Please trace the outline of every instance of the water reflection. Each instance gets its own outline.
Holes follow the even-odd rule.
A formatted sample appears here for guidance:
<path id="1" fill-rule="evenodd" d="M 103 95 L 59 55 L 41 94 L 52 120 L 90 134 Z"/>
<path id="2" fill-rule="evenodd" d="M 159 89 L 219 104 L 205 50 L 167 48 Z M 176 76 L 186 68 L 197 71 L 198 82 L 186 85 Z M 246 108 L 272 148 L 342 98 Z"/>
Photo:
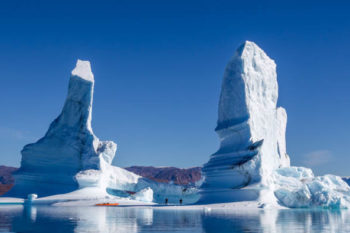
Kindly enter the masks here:
<path id="1" fill-rule="evenodd" d="M 281 232 L 285 233 L 290 232 L 350 232 L 350 212 L 345 210 L 340 211 L 318 210 L 217 210 L 206 211 L 201 209 L 193 210 L 185 210 L 153 209 L 148 207 L 136 208 L 94 207 L 61 207 L 39 206 L 33 207 L 11 206 L 0 206 L 0 232 L 115 232 L 205 232 L 209 233 L 214 232 Z"/>
<path id="2" fill-rule="evenodd" d="M 203 230 L 206 232 L 217 232 L 217 226 L 220 226 L 220 231 L 225 232 L 293 232 L 293 233 L 322 232 L 350 232 L 350 212 L 347 210 L 309 210 L 305 209 L 293 210 L 287 209 L 289 210 L 271 210 L 249 211 L 233 211 L 223 210 L 208 214 L 202 214 L 202 220 Z"/>

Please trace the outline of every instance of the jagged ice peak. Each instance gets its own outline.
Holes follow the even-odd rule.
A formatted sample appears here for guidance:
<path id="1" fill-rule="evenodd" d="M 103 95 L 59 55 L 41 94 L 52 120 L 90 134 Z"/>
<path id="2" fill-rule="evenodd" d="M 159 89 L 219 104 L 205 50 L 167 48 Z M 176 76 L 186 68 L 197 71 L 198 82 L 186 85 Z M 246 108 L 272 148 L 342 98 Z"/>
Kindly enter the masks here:
<path id="1" fill-rule="evenodd" d="M 73 76 L 77 76 L 88 81 L 93 82 L 94 82 L 94 76 L 91 70 L 91 66 L 89 61 L 86 61 L 78 59 L 76 65 L 76 67 L 72 70 L 71 75 Z"/>

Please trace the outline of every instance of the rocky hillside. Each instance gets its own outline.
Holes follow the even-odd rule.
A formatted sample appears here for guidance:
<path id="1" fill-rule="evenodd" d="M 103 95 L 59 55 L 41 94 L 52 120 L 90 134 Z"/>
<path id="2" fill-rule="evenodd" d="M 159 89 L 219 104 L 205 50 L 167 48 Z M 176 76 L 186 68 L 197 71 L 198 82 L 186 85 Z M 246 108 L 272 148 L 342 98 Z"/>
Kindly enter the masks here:
<path id="1" fill-rule="evenodd" d="M 14 182 L 14 177 L 13 179 L 12 173 L 17 170 L 17 168 L 4 166 L 0 166 L 0 195 L 4 194 L 6 192 L 11 188 Z"/>
<path id="2" fill-rule="evenodd" d="M 153 180 L 159 182 L 173 182 L 176 184 L 184 185 L 193 184 L 201 179 L 201 167 L 196 167 L 185 169 L 178 168 L 174 167 L 163 167 L 141 166 L 132 166 L 124 169 L 128 169 L 127 170 L 139 175 Z"/>

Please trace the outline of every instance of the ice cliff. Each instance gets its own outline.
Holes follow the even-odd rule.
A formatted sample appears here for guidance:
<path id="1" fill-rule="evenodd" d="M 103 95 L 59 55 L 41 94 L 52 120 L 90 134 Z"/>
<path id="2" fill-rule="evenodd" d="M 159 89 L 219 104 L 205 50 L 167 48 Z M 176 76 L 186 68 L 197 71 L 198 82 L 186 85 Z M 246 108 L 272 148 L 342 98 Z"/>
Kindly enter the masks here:
<path id="1" fill-rule="evenodd" d="M 287 118 L 286 110 L 281 107 L 277 107 L 278 93 L 278 87 L 275 62 L 266 55 L 255 43 L 247 41 L 239 47 L 227 66 L 224 74 L 219 104 L 219 110 L 216 131 L 220 139 L 220 149 L 212 155 L 209 160 L 203 167 L 202 171 L 205 178 L 200 190 L 201 196 L 199 203 L 206 203 L 244 201 L 258 201 L 263 206 L 267 204 L 278 204 L 289 207 L 308 207 L 312 206 L 337 207 L 346 206 L 350 196 L 349 187 L 340 177 L 333 176 L 315 177 L 310 169 L 290 167 L 290 159 L 286 152 L 286 144 L 285 137 Z"/>
<path id="2" fill-rule="evenodd" d="M 184 190 L 184 187 L 178 185 L 162 184 L 149 180 L 121 168 L 111 165 L 118 145 L 111 141 L 100 141 L 94 134 L 91 125 L 94 84 L 94 78 L 89 62 L 78 60 L 76 66 L 73 70 L 70 77 L 67 97 L 62 112 L 51 124 L 45 136 L 36 142 L 25 146 L 22 151 L 21 167 L 15 174 L 15 185 L 6 196 L 26 197 L 29 193 L 37 193 L 40 197 L 69 192 L 81 188 L 95 187 L 105 191 L 106 195 L 122 196 L 142 200 L 163 202 L 165 198 L 176 201 L 182 197 L 195 198 L 195 189 Z"/>
<path id="3" fill-rule="evenodd" d="M 71 191 L 79 187 L 74 176 L 80 171 L 90 169 L 100 169 L 102 163 L 110 163 L 113 159 L 116 148 L 116 144 L 112 142 L 101 142 L 94 134 L 91 127 L 91 121 L 94 81 L 89 62 L 78 60 L 76 67 L 72 72 L 69 82 L 68 94 L 61 114 L 52 122 L 45 136 L 35 143 L 27 145 L 23 148 L 22 153 L 21 167 L 15 176 L 15 186 L 9 193 L 18 196 L 24 196 L 30 193 L 38 193 L 39 196 L 48 195 Z"/>
<path id="4" fill-rule="evenodd" d="M 289 166 L 289 158 L 286 152 L 285 134 L 287 118 L 286 111 L 282 107 L 276 108 L 278 96 L 278 87 L 275 63 L 257 46 L 251 42 L 246 42 L 237 49 L 234 56 L 228 64 L 225 70 L 219 104 L 219 111 L 216 131 L 220 139 L 220 149 L 211 156 L 209 162 L 205 164 L 202 170 L 205 177 L 205 181 L 202 186 L 202 201 L 206 202 L 248 200 L 254 200 L 261 196 L 260 192 L 264 191 L 264 187 L 268 187 L 272 171 L 280 167 Z"/>

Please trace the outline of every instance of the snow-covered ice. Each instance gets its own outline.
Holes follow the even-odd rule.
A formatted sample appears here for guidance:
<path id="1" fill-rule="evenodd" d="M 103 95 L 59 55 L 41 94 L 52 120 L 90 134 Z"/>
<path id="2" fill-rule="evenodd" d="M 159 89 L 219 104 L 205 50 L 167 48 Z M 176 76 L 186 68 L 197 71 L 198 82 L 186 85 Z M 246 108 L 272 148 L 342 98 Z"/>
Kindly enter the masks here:
<path id="1" fill-rule="evenodd" d="M 73 191 L 79 187 L 74 177 L 77 172 L 88 169 L 99 169 L 101 160 L 109 160 L 113 159 L 116 146 L 113 142 L 102 142 L 94 135 L 91 126 L 92 101 L 94 86 L 94 81 L 89 62 L 78 60 L 76 68 L 73 71 L 69 81 L 69 85 L 67 97 L 62 112 L 51 124 L 45 136 L 35 143 L 26 145 L 22 151 L 21 167 L 15 175 L 15 185 L 7 195 L 25 197 L 30 193 L 36 193 L 40 196 L 44 196 Z"/>
<path id="2" fill-rule="evenodd" d="M 275 182 L 274 193 L 278 200 L 279 204 L 288 207 L 297 208 L 295 207 L 304 208 L 311 207 L 334 208 L 336 209 L 341 208 L 350 208 L 350 188 L 345 181 L 343 181 L 341 177 L 333 175 L 328 175 L 315 177 L 310 169 L 301 167 L 287 167 L 285 168 L 277 169 L 273 177 Z"/>
<path id="3" fill-rule="evenodd" d="M 286 110 L 281 107 L 277 107 L 278 93 L 278 87 L 275 62 L 266 55 L 255 43 L 247 41 L 238 48 L 238 49 L 226 68 L 224 75 L 219 105 L 218 120 L 216 130 L 220 139 L 220 149 L 212 155 L 202 169 L 205 179 L 200 189 L 201 197 L 199 203 L 216 203 L 246 201 L 256 201 L 260 207 L 264 207 L 281 205 L 287 207 L 308 207 L 339 208 L 350 207 L 350 187 L 339 177 L 332 175 L 328 175 L 320 177 L 314 177 L 311 169 L 300 167 L 290 167 L 290 159 L 286 152 L 286 144 L 285 137 L 287 118 Z"/>
<path id="4" fill-rule="evenodd" d="M 204 179 L 200 181 L 200 199 L 195 206 L 165 208 L 203 208 L 207 211 L 215 208 L 350 208 L 350 187 L 341 177 L 330 175 L 315 177 L 311 169 L 300 167 L 291 167 L 289 157 L 286 151 L 286 142 L 285 138 L 287 119 L 286 111 L 281 107 L 277 107 L 278 87 L 275 62 L 266 55 L 255 43 L 247 41 L 239 47 L 225 70 L 220 98 L 218 119 L 216 131 L 220 139 L 220 147 L 203 167 Z M 195 203 L 199 197 L 196 188 L 155 182 L 118 167 L 111 165 L 118 147 L 113 141 L 100 141 L 94 134 L 91 126 L 94 80 L 89 61 L 78 61 L 70 77 L 68 93 L 62 112 L 51 124 L 45 136 L 35 143 L 27 145 L 23 148 L 21 166 L 15 176 L 15 187 L 6 195 L 17 198 L 0 198 L 0 204 L 16 203 L 21 204 L 47 204 L 67 206 L 72 205 L 92 205 L 102 202 L 117 202 L 123 205 L 152 205 L 163 202 L 167 198 L 170 203 L 178 203 L 181 198 L 184 204 Z M 29 193 L 31 198 L 25 200 Z"/>
<path id="5" fill-rule="evenodd" d="M 160 183 L 155 182 L 137 175 L 122 168 L 111 165 L 118 147 L 113 141 L 100 141 L 94 134 L 91 126 L 94 83 L 94 76 L 91 70 L 90 62 L 78 60 L 76 66 L 73 70 L 70 77 L 67 97 L 62 112 L 51 124 L 45 136 L 36 142 L 25 146 L 22 151 L 21 167 L 15 175 L 15 185 L 6 196 L 26 198 L 28 194 L 36 193 L 41 197 L 32 203 L 46 202 L 45 200 L 71 199 L 73 195 L 74 199 L 104 198 L 108 196 L 121 197 L 149 202 L 156 201 L 163 203 L 166 197 L 171 202 L 177 202 L 181 197 L 186 203 L 195 202 L 198 198 L 197 190 L 193 188 L 187 189 L 179 185 Z M 61 194 L 59 199 L 51 195 Z M 41 198 L 46 196 L 52 196 L 49 198 Z"/>
<path id="6" fill-rule="evenodd" d="M 138 201 L 148 202 L 152 202 L 153 200 L 153 191 L 152 189 L 148 187 L 148 188 L 143 189 L 133 195 L 134 199 Z"/>
<path id="7" fill-rule="evenodd" d="M 276 64 L 255 43 L 247 41 L 237 49 L 236 53 L 226 67 L 223 80 L 219 105 L 219 111 L 216 131 L 220 139 L 220 149 L 211 156 L 209 162 L 204 165 L 203 170 L 205 180 L 201 187 L 201 202 L 205 203 L 218 202 L 226 202 L 242 200 L 256 200 L 261 198 L 260 193 L 266 191 L 270 184 L 268 179 L 274 170 L 280 167 L 289 166 L 289 157 L 286 152 L 285 134 L 287 118 L 286 112 L 282 107 L 277 108 L 278 88 L 276 70 Z"/>

